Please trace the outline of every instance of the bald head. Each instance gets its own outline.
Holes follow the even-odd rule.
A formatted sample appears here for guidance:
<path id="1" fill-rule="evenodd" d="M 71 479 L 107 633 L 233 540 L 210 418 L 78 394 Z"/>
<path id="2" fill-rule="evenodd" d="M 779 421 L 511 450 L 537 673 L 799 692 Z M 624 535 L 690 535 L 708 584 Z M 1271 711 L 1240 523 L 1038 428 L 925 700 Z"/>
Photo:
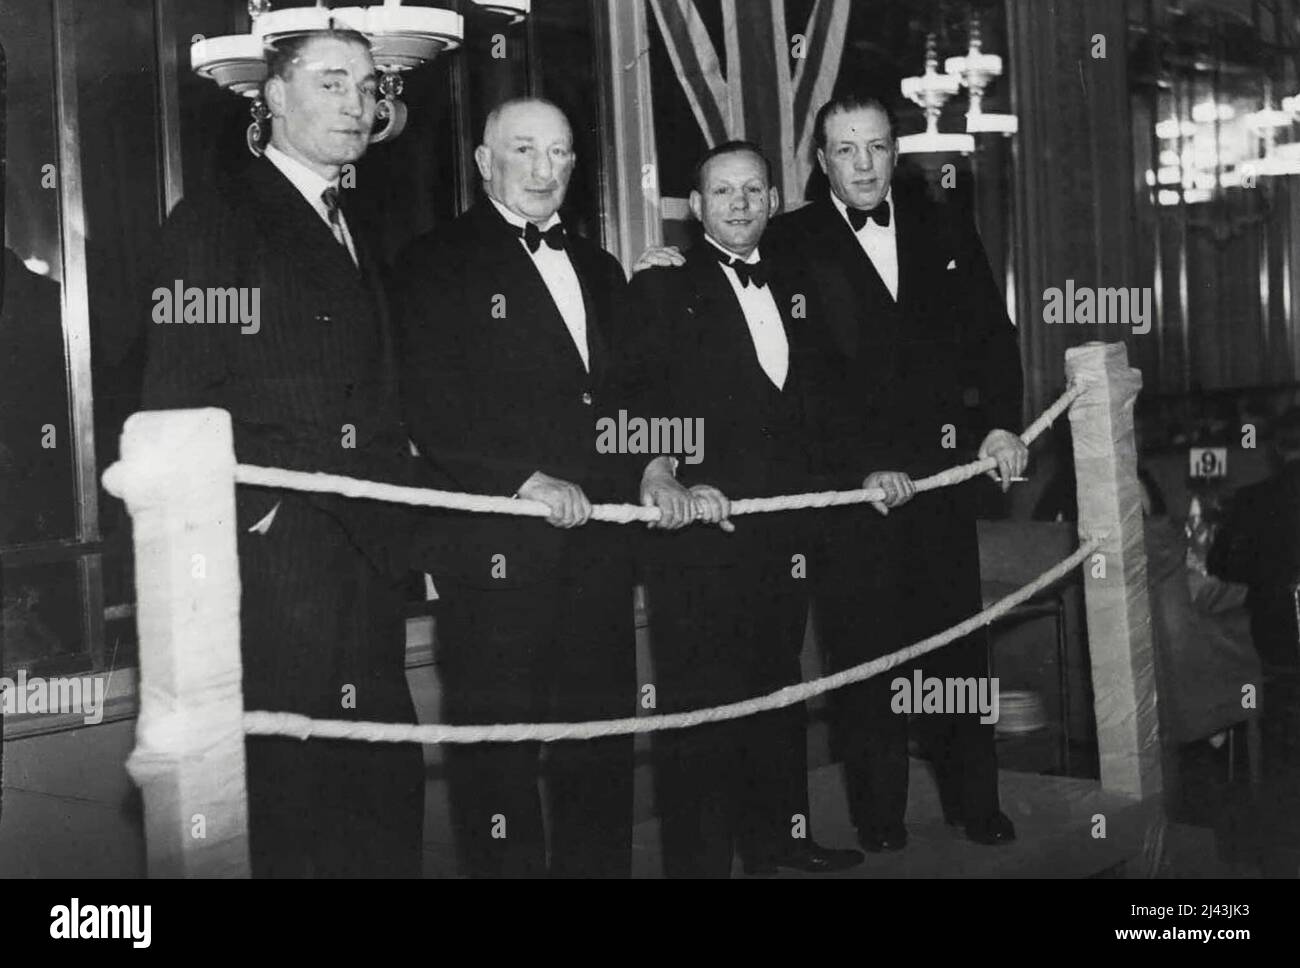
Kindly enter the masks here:
<path id="1" fill-rule="evenodd" d="M 475 151 L 475 159 L 487 194 L 520 218 L 542 225 L 558 210 L 564 199 L 575 160 L 571 127 L 563 112 L 551 102 L 533 98 L 522 98 L 504 102 L 489 114 L 484 127 L 483 142 Z"/>

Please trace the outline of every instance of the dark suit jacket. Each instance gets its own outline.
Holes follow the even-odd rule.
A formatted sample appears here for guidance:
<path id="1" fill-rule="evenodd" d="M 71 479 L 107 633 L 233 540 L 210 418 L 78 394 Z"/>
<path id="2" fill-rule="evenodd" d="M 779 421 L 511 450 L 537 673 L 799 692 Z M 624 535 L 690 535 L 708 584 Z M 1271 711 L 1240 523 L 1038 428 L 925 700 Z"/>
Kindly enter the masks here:
<path id="1" fill-rule="evenodd" d="M 773 248 L 800 253 L 809 264 L 809 286 L 821 304 L 820 310 L 845 371 L 836 393 L 842 418 L 837 430 L 848 480 L 874 470 L 903 469 L 918 477 L 973 458 L 986 433 L 995 427 L 1015 431 L 1020 427 L 1023 386 L 1017 336 L 971 219 L 897 183 L 893 195 L 899 267 L 899 298 L 896 302 L 829 197 L 776 219 L 770 232 Z M 943 448 L 943 425 L 954 425 L 957 449 Z"/>
<path id="2" fill-rule="evenodd" d="M 685 267 L 644 270 L 633 278 L 629 291 L 633 311 L 631 416 L 703 419 L 702 459 L 696 464 L 685 463 L 686 453 L 679 452 L 678 480 L 686 486 L 710 483 L 732 499 L 798 492 L 819 487 L 808 426 L 818 415 L 812 395 L 825 385 L 822 369 L 830 358 L 812 321 L 791 315 L 801 274 L 760 249 L 789 347 L 789 367 L 784 387 L 778 390 L 762 369 L 742 308 L 710 244 L 702 240 L 687 253 Z M 738 518 L 734 535 L 713 527 L 693 526 L 675 533 L 647 535 L 647 550 L 652 558 L 713 565 L 752 554 L 770 538 L 771 515 Z"/>
<path id="3" fill-rule="evenodd" d="M 397 261 L 394 300 L 400 322 L 404 409 L 417 447 L 456 490 L 511 497 L 536 470 L 581 486 L 592 502 L 635 500 L 626 458 L 597 454 L 597 419 L 617 415 L 621 391 L 618 327 L 624 322 L 626 279 L 617 261 L 593 243 L 571 234 L 568 254 L 583 289 L 590 365 L 589 373 L 542 278 L 513 229 L 485 199 L 459 218 L 411 243 Z M 557 529 L 540 519 L 466 513 L 439 516 L 418 543 L 415 565 L 431 572 L 493 587 L 529 584 L 555 576 L 567 541 L 589 539 L 597 528 Z M 505 579 L 492 578 L 493 556 L 505 555 Z"/>
<path id="4" fill-rule="evenodd" d="M 1263 482 L 1240 489 L 1207 557 L 1208 570 L 1219 578 L 1249 585 L 1247 604 L 1251 615 L 1252 638 L 1261 657 L 1269 663 L 1291 667 L 1300 666 L 1300 646 L 1292 588 L 1300 578 L 1300 462 L 1287 463 L 1279 474 Z"/>
<path id="5" fill-rule="evenodd" d="M 846 222 L 828 197 L 776 220 L 771 233 L 779 246 L 801 252 L 810 263 L 810 285 L 822 305 L 819 313 L 834 341 L 843 379 L 828 391 L 839 419 L 827 450 L 848 486 L 873 470 L 898 469 L 918 478 L 974 458 L 989 429 L 1019 430 L 1023 382 L 1016 334 L 972 221 L 960 213 L 896 182 L 893 195 L 899 275 L 898 302 L 894 301 Z M 913 640 L 978 612 L 981 602 L 975 488 L 990 484 L 979 480 L 922 495 L 889 517 L 888 538 L 901 575 L 900 608 L 906 637 Z M 955 431 L 955 448 L 944 447 L 947 425 Z M 958 664 L 971 658 L 955 649 Z M 976 642 L 970 656 L 983 655 Z"/>
<path id="6" fill-rule="evenodd" d="M 153 285 L 171 291 L 179 279 L 185 288 L 238 288 L 258 292 L 259 329 L 246 333 L 233 324 L 149 323 L 144 403 L 149 409 L 219 407 L 232 414 L 236 459 L 245 463 L 409 483 L 414 464 L 400 414 L 392 337 L 386 301 L 371 247 L 353 219 L 349 221 L 360 262 L 359 270 L 313 208 L 271 162 L 259 159 L 213 188 L 188 195 L 170 215 L 160 234 Z M 281 500 L 304 500 L 330 515 L 376 563 L 400 571 L 406 559 L 401 521 L 406 511 L 379 503 L 240 486 L 237 492 L 238 526 L 243 533 Z"/>

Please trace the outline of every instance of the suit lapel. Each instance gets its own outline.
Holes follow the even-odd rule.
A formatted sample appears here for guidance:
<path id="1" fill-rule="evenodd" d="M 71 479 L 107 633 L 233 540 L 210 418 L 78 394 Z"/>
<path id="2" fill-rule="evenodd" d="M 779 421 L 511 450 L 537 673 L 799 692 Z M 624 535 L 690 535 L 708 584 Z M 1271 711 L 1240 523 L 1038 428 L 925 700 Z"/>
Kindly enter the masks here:
<path id="1" fill-rule="evenodd" d="M 342 282 L 359 280 L 360 272 L 345 248 L 339 244 L 330 228 L 306 199 L 271 162 L 263 159 L 252 164 L 249 177 L 256 215 L 263 232 L 277 252 L 292 253 L 307 279 L 329 291 L 337 290 Z"/>
<path id="2" fill-rule="evenodd" d="M 600 382 L 603 377 L 608 356 L 608 340 L 605 332 L 606 320 L 603 306 L 595 297 L 592 286 L 599 273 L 599 269 L 595 264 L 592 251 L 583 241 L 570 236 L 570 243 L 567 250 L 581 289 L 586 319 L 586 330 L 589 367 L 593 382 Z"/>
<path id="3" fill-rule="evenodd" d="M 932 208 L 924 198 L 905 196 L 899 209 L 898 230 L 900 285 L 900 306 L 907 322 L 901 335 L 905 339 L 934 339 L 953 323 L 952 315 L 938 310 L 954 278 L 949 273 L 950 260 L 963 257 L 954 245 L 944 220 L 934 218 Z"/>
<path id="4" fill-rule="evenodd" d="M 509 280 L 510 298 L 527 307 L 537 307 L 534 311 L 543 318 L 538 330 L 561 357 L 568 360 L 586 377 L 587 370 L 565 322 L 538 268 L 520 242 L 518 232 L 500 214 L 490 201 L 480 201 L 474 209 L 478 232 L 489 244 L 483 249 L 491 254 L 488 270 L 492 278 L 502 280 L 502 287 Z M 506 305 L 507 319 L 513 311 Z M 584 304 L 589 300 L 584 290 Z M 591 325 L 589 313 L 588 330 Z"/>
<path id="5" fill-rule="evenodd" d="M 827 200 L 825 204 L 828 231 L 834 242 L 836 249 L 842 253 L 842 260 L 847 268 L 862 280 L 862 297 L 866 300 L 891 304 L 895 301 L 874 264 L 863 249 L 856 234 L 831 201 Z"/>
<path id="6" fill-rule="evenodd" d="M 380 331 L 382 362 L 384 369 L 384 384 L 395 398 L 398 386 L 398 369 L 391 318 L 382 268 L 375 258 L 369 234 L 362 226 L 362 220 L 358 219 L 347 222 L 356 252 L 361 281 L 373 303 Z M 343 212 L 347 218 L 346 205 Z"/>
<path id="7" fill-rule="evenodd" d="M 914 307 L 932 283 L 931 276 L 934 267 L 930 264 L 934 258 L 933 239 L 925 224 L 924 213 L 915 202 L 905 197 L 901 204 L 896 204 L 899 277 L 899 294 L 898 305 L 905 312 Z M 911 327 L 924 322 L 917 314 L 908 312 Z"/>
<path id="8" fill-rule="evenodd" d="M 803 376 L 803 352 L 807 342 L 807 332 L 801 325 L 804 321 L 795 319 L 791 316 L 794 296 L 797 291 L 797 284 L 792 280 L 787 281 L 779 272 L 779 267 L 769 269 L 769 285 L 780 316 L 788 347 L 788 367 L 786 383 L 781 392 L 788 393 Z"/>
<path id="9" fill-rule="evenodd" d="M 739 300 L 708 241 L 704 240 L 690 252 L 690 271 L 694 274 L 693 287 L 696 294 L 696 318 L 704 328 L 700 336 L 702 345 L 717 347 L 717 354 L 725 359 L 734 360 L 752 394 L 761 394 L 778 390 L 768 377 L 759 360 L 757 348 Z M 773 295 L 780 313 L 780 300 L 773 288 Z"/>
<path id="10" fill-rule="evenodd" d="M 829 292 L 831 305 L 848 299 L 851 312 L 832 311 L 829 315 L 829 325 L 841 346 L 850 357 L 856 356 L 860 348 L 862 321 L 866 320 L 868 326 L 879 329 L 896 325 L 900 304 L 894 300 L 871 260 L 863 250 L 855 234 L 828 197 L 817 203 L 815 235 L 820 255 L 838 269 L 837 278 L 823 280 L 823 288 Z M 900 296 L 902 295 L 900 266 Z"/>

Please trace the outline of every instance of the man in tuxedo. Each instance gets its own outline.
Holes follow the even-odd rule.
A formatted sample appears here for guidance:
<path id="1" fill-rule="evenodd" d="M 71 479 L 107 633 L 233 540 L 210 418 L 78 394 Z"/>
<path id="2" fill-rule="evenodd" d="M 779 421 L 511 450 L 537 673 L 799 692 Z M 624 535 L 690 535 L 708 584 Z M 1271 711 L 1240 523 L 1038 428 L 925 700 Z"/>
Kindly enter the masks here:
<path id="1" fill-rule="evenodd" d="M 392 334 L 373 249 L 346 214 L 337 189 L 342 165 L 359 160 L 366 148 L 376 105 L 376 76 L 365 36 L 348 31 L 320 31 L 284 42 L 269 52 L 264 96 L 272 114 L 270 142 L 263 157 L 213 187 L 190 193 L 173 211 L 161 231 L 144 397 L 147 408 L 220 407 L 230 412 L 238 461 L 406 483 L 413 464 L 400 413 Z M 399 581 L 407 566 L 399 515 L 384 504 L 240 486 L 237 497 L 244 700 L 247 708 L 286 711 L 322 718 L 412 723 L 416 720 L 405 676 L 405 625 Z M 424 780 L 419 746 L 253 737 L 246 744 L 251 861 L 256 874 L 419 874 Z M 162 297 L 175 287 L 233 291 L 246 310 L 235 325 L 167 311 Z"/>
<path id="2" fill-rule="evenodd" d="M 898 145 L 892 114 L 879 100 L 850 95 L 833 99 L 821 108 L 814 124 L 818 161 L 829 182 L 830 194 L 778 220 L 773 229 L 781 248 L 805 253 L 842 372 L 833 409 L 840 417 L 828 451 L 853 477 L 868 468 L 891 466 L 907 472 L 884 478 L 889 507 L 911 500 L 911 479 L 975 457 L 994 456 L 1003 490 L 1026 467 L 1027 449 L 1012 430 L 1020 420 L 1022 377 L 1015 332 L 971 219 L 893 181 Z M 981 608 L 973 484 L 929 493 L 887 521 L 871 521 L 860 511 L 853 525 L 829 531 L 815 579 L 819 631 L 833 667 L 851 666 L 942 630 Z M 891 674 L 841 692 L 838 734 L 847 769 L 851 812 L 864 847 L 873 851 L 903 848 L 908 769 L 905 715 L 890 711 Z M 969 839 L 990 844 L 1013 840 L 1015 831 L 999 806 L 993 729 L 973 714 L 923 714 L 947 820 L 964 824 Z M 981 631 L 919 660 L 925 676 L 987 676 L 986 637 Z"/>
<path id="3" fill-rule="evenodd" d="M 626 458 L 597 453 L 597 415 L 619 409 L 619 327 L 626 321 L 625 276 L 617 261 L 596 245 L 567 232 L 559 213 L 575 163 L 571 129 L 563 113 L 549 102 L 532 98 L 508 101 L 491 112 L 475 155 L 485 196 L 452 223 L 414 241 L 398 262 L 398 300 L 405 368 L 402 395 L 418 451 L 464 491 L 539 500 L 552 510 L 547 519 L 471 514 L 442 516 L 415 563 L 434 575 L 440 599 L 439 644 L 445 720 L 455 724 L 593 720 L 633 715 L 636 696 L 630 533 L 619 526 L 588 521 L 592 501 L 625 501 L 637 491 L 635 473 Z M 549 744 L 546 755 L 547 835 L 539 793 L 541 750 L 537 743 L 448 746 L 445 751 L 458 864 L 466 874 L 630 874 L 633 764 L 631 736 Z"/>
<path id="4" fill-rule="evenodd" d="M 753 515 L 734 524 L 728 520 L 729 495 L 763 496 L 810 489 L 811 460 L 805 445 L 805 383 L 819 383 L 815 369 L 826 354 L 813 343 L 818 335 L 794 308 L 799 272 L 760 255 L 759 241 L 779 201 L 768 163 L 756 145 L 738 141 L 716 146 L 700 161 L 689 203 L 703 230 L 703 240 L 686 255 L 684 268 L 654 268 L 633 277 L 635 415 L 698 421 L 705 431 L 702 454 L 676 453 L 676 480 L 660 457 L 645 472 L 657 489 L 676 490 L 692 502 L 684 517 L 670 506 L 661 524 L 672 530 L 694 518 L 706 525 L 649 536 L 646 552 L 658 712 L 677 712 L 756 697 L 798 682 L 807 603 L 801 562 L 809 553 L 805 520 L 798 512 Z M 656 735 L 658 789 L 665 873 L 728 875 L 737 849 L 747 872 L 841 870 L 862 862 L 859 851 L 822 849 L 809 832 L 804 708 L 802 704 L 756 716 Z"/>

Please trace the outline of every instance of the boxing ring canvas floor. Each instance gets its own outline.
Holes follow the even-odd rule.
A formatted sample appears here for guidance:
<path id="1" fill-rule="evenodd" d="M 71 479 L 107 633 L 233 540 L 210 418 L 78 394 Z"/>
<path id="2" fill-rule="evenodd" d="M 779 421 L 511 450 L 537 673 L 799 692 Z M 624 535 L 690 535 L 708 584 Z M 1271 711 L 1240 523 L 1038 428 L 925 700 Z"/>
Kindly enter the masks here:
<path id="1" fill-rule="evenodd" d="M 132 745 L 134 721 L 124 720 L 92 728 L 24 739 L 7 745 L 4 819 L 0 831 L 0 876 L 143 876 L 144 844 L 137 796 L 121 765 Z M 1002 806 L 1017 826 L 1019 841 L 996 849 L 967 843 L 960 830 L 942 823 L 934 782 L 926 762 L 914 758 L 909 793 L 909 845 L 902 853 L 870 856 L 862 866 L 841 876 L 923 877 L 960 875 L 1092 875 L 1130 861 L 1134 874 L 1141 868 L 1142 839 L 1149 815 L 1144 803 L 1102 793 L 1095 781 L 1001 771 Z M 852 846 L 855 835 L 848 820 L 841 768 L 811 742 L 814 767 L 809 778 L 813 826 L 818 841 L 829 846 Z M 429 748 L 424 874 L 446 877 L 455 870 L 439 751 Z M 659 875 L 658 821 L 653 816 L 652 779 L 649 758 L 641 754 L 637 770 L 634 874 L 651 877 Z M 1195 834 L 1194 855 L 1172 865 L 1179 873 L 1214 873 L 1214 833 L 1209 828 L 1181 828 L 1185 836 Z M 417 698 L 426 698 L 431 668 L 411 670 Z M 1106 815 L 1107 838 L 1091 838 L 1092 815 Z"/>
<path id="2" fill-rule="evenodd" d="M 837 877 L 910 877 L 1036 875 L 1090 876 L 1140 857 L 1147 824 L 1160 806 L 1102 792 L 1097 781 L 1000 770 L 1001 807 L 1017 827 L 1018 841 L 1001 847 L 979 846 L 967 840 L 962 830 L 944 823 L 934 782 L 926 762 L 912 758 L 907 817 L 909 841 L 905 849 L 896 853 L 870 854 L 862 865 Z M 814 835 L 825 846 L 856 846 L 855 832 L 848 816 L 842 768 L 834 762 L 809 771 L 809 789 Z M 634 872 L 644 877 L 659 874 L 658 821 L 652 819 L 636 825 Z M 1107 837 L 1094 839 L 1091 834 L 1094 814 L 1105 815 Z"/>
<path id="3" fill-rule="evenodd" d="M 961 829 L 944 824 L 934 783 L 926 762 L 912 759 L 908 809 L 909 844 L 903 852 L 868 855 L 863 865 L 839 877 L 1034 876 L 1090 876 L 1141 860 L 1145 832 L 1160 810 L 1160 805 L 1104 793 L 1096 781 L 1006 771 L 1000 771 L 1002 808 L 1017 826 L 1018 841 L 1001 847 L 986 847 L 967 842 Z M 815 839 L 825 846 L 856 846 L 855 832 L 848 816 L 842 769 L 836 762 L 809 771 L 809 793 Z M 660 877 L 659 821 L 653 816 L 651 767 L 644 761 L 637 767 L 633 865 L 634 877 Z M 446 789 L 436 768 L 426 789 L 425 875 L 445 875 L 456 869 L 446 810 Z M 1106 838 L 1093 838 L 1094 815 L 1106 817 Z M 790 873 L 790 877 L 817 876 Z M 738 863 L 732 874 L 741 874 Z"/>

